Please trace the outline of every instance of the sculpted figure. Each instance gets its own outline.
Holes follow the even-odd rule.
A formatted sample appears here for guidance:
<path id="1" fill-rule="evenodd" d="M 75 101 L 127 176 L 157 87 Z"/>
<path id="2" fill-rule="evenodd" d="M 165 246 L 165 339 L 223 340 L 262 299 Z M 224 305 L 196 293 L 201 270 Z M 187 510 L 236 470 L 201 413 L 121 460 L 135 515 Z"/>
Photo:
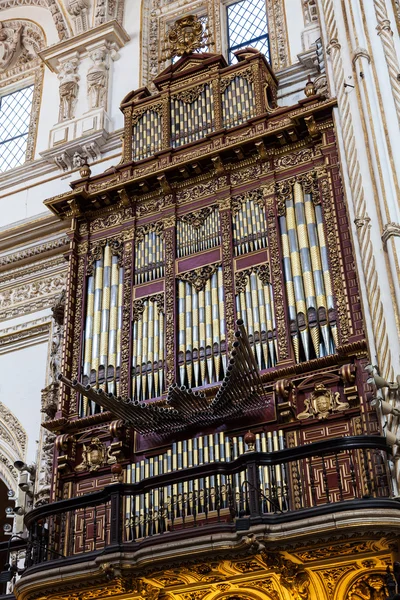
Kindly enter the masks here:
<path id="1" fill-rule="evenodd" d="M 59 91 L 60 97 L 59 122 L 73 118 L 76 99 L 78 94 L 79 87 L 78 83 L 79 77 L 76 72 L 77 66 L 77 60 L 70 60 L 61 65 L 58 76 L 60 83 Z"/>
<path id="2" fill-rule="evenodd" d="M 89 108 L 92 109 L 106 106 L 106 101 L 108 67 L 106 62 L 107 56 L 106 50 L 99 48 L 91 53 L 91 58 L 94 64 L 89 68 L 87 76 L 87 83 L 89 104 Z"/>

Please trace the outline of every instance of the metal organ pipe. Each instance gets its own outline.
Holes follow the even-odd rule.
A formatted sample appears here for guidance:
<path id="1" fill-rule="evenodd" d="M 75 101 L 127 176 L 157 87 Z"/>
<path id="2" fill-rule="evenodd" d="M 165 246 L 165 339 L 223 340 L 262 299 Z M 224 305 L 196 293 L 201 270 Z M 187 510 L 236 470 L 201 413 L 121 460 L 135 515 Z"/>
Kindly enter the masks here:
<path id="1" fill-rule="evenodd" d="M 132 395 L 135 400 L 146 400 L 152 398 L 161 396 L 164 390 L 164 362 L 165 358 L 164 339 L 164 319 L 163 308 L 159 306 L 158 301 L 150 297 L 143 301 L 143 313 L 133 322 L 133 342 L 132 365 L 133 369 L 132 382 Z"/>
<path id="2" fill-rule="evenodd" d="M 321 207 L 315 206 L 311 194 L 304 194 L 301 184 L 296 182 L 293 187 L 293 196 L 286 199 L 286 213 L 280 217 L 280 225 L 284 263 L 284 274 L 288 298 L 292 340 L 296 361 L 309 360 L 314 357 L 325 356 L 333 352 L 337 343 L 337 329 L 335 320 L 331 281 Z"/>
<path id="3" fill-rule="evenodd" d="M 97 386 L 101 386 L 106 392 L 119 393 L 118 374 L 121 358 L 121 346 L 123 273 L 123 269 L 119 266 L 118 256 L 112 254 L 110 244 L 105 244 L 101 257 L 94 262 L 92 274 L 88 277 L 83 359 L 83 380 Z M 80 415 L 85 416 L 101 410 L 95 403 L 88 403 L 87 398 L 82 398 L 80 408 Z"/>
<path id="4" fill-rule="evenodd" d="M 226 351 L 222 349 L 225 344 L 225 307 L 222 280 L 222 268 L 218 267 L 216 271 L 204 282 L 204 286 L 200 289 L 189 281 L 178 280 L 178 345 L 179 379 L 181 385 L 187 384 L 194 387 L 219 381 L 221 377 L 221 356 Z"/>

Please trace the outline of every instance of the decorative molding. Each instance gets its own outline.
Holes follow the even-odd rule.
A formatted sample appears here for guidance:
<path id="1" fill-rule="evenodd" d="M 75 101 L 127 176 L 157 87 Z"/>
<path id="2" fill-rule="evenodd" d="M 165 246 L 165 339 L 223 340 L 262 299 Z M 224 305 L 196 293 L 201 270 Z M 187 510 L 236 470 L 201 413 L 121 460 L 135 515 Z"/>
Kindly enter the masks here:
<path id="1" fill-rule="evenodd" d="M 10 433 L 12 437 L 16 440 L 19 452 L 24 456 L 26 451 L 27 445 L 27 435 L 25 430 L 20 422 L 7 406 L 0 402 L 0 421 L 7 429 Z"/>
<path id="2" fill-rule="evenodd" d="M 8 77 L 14 72 L 18 72 L 31 68 L 32 62 L 37 59 L 37 53 L 45 47 L 45 38 L 43 30 L 34 22 L 21 19 L 0 21 L 0 74 L 4 75 Z"/>
<path id="3" fill-rule="evenodd" d="M 12 253 L 0 256 L 0 267 L 4 266 L 8 266 L 18 262 L 38 256 L 45 253 L 65 247 L 68 244 L 69 240 L 68 236 L 64 235 L 63 236 L 37 245 L 22 249 Z"/>
<path id="4" fill-rule="evenodd" d="M 388 223 L 384 226 L 383 231 L 381 238 L 385 249 L 387 249 L 387 244 L 388 240 L 392 237 L 400 237 L 400 224 L 392 222 Z"/>
<path id="5" fill-rule="evenodd" d="M 74 52 L 78 56 L 84 55 L 90 51 L 90 47 L 96 44 L 109 44 L 109 48 L 119 49 L 125 45 L 130 39 L 129 35 L 115 19 L 101 24 L 72 38 L 46 48 L 39 53 L 40 57 L 52 72 L 57 72 L 59 63 L 64 61 L 70 57 Z M 113 58 L 117 58 L 116 53 Z"/>
<path id="6" fill-rule="evenodd" d="M 400 70 L 400 66 L 397 53 L 390 22 L 388 15 L 386 4 L 386 0 L 373 0 L 375 12 L 378 24 L 376 29 L 381 40 L 389 74 L 390 82 L 398 121 L 400 125 L 400 83 L 399 78 Z M 399 7 L 397 5 L 395 14 L 398 14 Z"/>
<path id="7" fill-rule="evenodd" d="M 49 10 L 50 12 L 57 30 L 60 40 L 64 40 L 70 36 L 70 31 L 62 12 L 59 7 L 57 0 L 0 0 L 0 11 L 15 7 L 28 6 L 40 6 Z"/>
<path id="8" fill-rule="evenodd" d="M 66 281 L 66 273 L 58 273 L 51 277 L 39 279 L 0 291 L 0 320 L 4 320 L 46 308 L 51 307 L 55 297 L 61 293 Z"/>
<path id="9" fill-rule="evenodd" d="M 0 330 L 0 355 L 42 342 L 48 340 L 50 328 L 50 316 L 40 318 Z"/>

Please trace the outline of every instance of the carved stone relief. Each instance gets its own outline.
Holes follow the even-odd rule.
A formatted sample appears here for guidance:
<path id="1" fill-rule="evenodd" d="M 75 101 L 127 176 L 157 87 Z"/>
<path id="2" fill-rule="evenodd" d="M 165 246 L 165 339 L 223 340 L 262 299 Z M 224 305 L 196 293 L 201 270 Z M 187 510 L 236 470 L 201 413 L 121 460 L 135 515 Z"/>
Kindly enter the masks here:
<path id="1" fill-rule="evenodd" d="M 124 0 L 96 0 L 94 16 L 95 16 L 95 26 L 99 25 L 105 22 L 112 20 L 117 20 L 122 24 L 124 9 Z"/>
<path id="2" fill-rule="evenodd" d="M 89 106 L 89 110 L 101 107 L 107 109 L 107 103 L 108 76 L 109 66 L 107 62 L 108 55 L 107 48 L 104 46 L 94 50 L 89 54 L 93 64 L 89 69 L 87 75 L 87 90 Z"/>
<path id="3" fill-rule="evenodd" d="M 80 79 L 77 73 L 78 63 L 78 58 L 70 58 L 60 64 L 58 70 L 58 78 L 60 82 L 59 91 L 60 98 L 59 117 L 59 122 L 75 118 L 74 117 L 75 107 L 79 89 L 78 81 Z"/>
<path id="4" fill-rule="evenodd" d="M 68 12 L 72 17 L 74 25 L 75 33 L 78 34 L 83 32 L 87 30 L 89 25 L 88 20 L 88 9 L 90 5 L 89 0 L 66 0 L 65 4 Z"/>
<path id="5" fill-rule="evenodd" d="M 57 30 L 60 40 L 66 39 L 71 35 L 61 10 L 60 9 L 57 0 L 0 0 L 0 11 L 18 6 L 40 6 L 49 10 L 51 14 Z"/>

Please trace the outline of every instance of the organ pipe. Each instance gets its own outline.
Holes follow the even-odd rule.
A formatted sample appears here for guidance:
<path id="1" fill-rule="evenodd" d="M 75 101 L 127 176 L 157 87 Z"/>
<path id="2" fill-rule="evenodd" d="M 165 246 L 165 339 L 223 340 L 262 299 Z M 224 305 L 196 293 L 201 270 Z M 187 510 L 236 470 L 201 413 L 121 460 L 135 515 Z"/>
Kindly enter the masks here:
<path id="1" fill-rule="evenodd" d="M 98 259 L 94 261 L 92 271 L 88 278 L 83 360 L 83 381 L 100 386 L 107 392 L 118 393 L 118 372 L 121 362 L 121 341 L 123 290 L 123 269 L 119 264 L 119 257 L 108 243 L 104 246 Z M 81 408 L 82 416 L 98 412 L 100 408 L 83 400 Z"/>
<path id="2" fill-rule="evenodd" d="M 164 299 L 162 295 L 135 301 L 134 306 L 132 369 L 132 395 L 135 400 L 145 400 L 161 396 L 164 390 L 165 331 L 164 304 Z"/>
<path id="3" fill-rule="evenodd" d="M 216 207 L 208 207 L 200 211 L 181 216 L 177 221 L 177 229 L 176 233 L 177 239 L 177 256 L 181 257 L 185 256 L 213 248 L 220 244 L 219 217 L 219 213 Z"/>
<path id="4" fill-rule="evenodd" d="M 132 133 L 133 149 L 133 156 L 136 161 L 145 159 L 162 149 L 162 118 L 160 113 L 154 110 L 150 109 L 142 114 L 133 125 Z"/>
<path id="5" fill-rule="evenodd" d="M 286 199 L 285 207 L 286 211 L 280 218 L 280 225 L 283 255 L 284 274 L 289 307 L 289 314 L 292 340 L 296 361 L 309 360 L 314 357 L 325 356 L 334 352 L 337 344 L 337 330 L 331 280 L 321 206 L 314 204 L 312 194 L 304 192 L 301 184 L 296 182 L 293 186 L 292 195 Z"/>
<path id="6" fill-rule="evenodd" d="M 234 127 L 255 116 L 254 87 L 252 82 L 241 76 L 237 76 L 230 80 L 222 80 L 222 90 L 223 88 L 222 102 L 223 126 L 227 128 Z"/>
<path id="7" fill-rule="evenodd" d="M 171 142 L 172 147 L 178 147 L 182 145 L 190 143 L 202 138 L 215 129 L 213 103 L 213 92 L 211 84 L 204 84 L 192 89 L 181 92 L 177 96 L 172 96 L 170 104 Z"/>
<path id="8" fill-rule="evenodd" d="M 224 294 L 222 280 L 222 268 L 214 266 L 201 269 L 202 273 L 191 272 L 179 279 L 177 284 L 178 288 L 178 348 L 179 380 L 180 384 L 195 387 L 219 381 L 222 375 L 221 367 L 225 358 L 226 332 Z"/>
<path id="9" fill-rule="evenodd" d="M 267 247 L 267 230 L 265 214 L 261 192 L 257 190 L 245 194 L 232 199 L 233 221 L 233 232 L 234 252 L 236 256 L 255 251 Z"/>
<path id="10" fill-rule="evenodd" d="M 145 283 L 160 278 L 164 276 L 164 241 L 162 228 L 159 224 L 149 225 L 137 229 L 136 241 L 135 264 L 135 284 Z"/>
<path id="11" fill-rule="evenodd" d="M 243 320 L 258 367 L 263 370 L 274 366 L 277 362 L 277 349 L 276 330 L 272 287 L 269 280 L 269 269 L 266 265 L 247 270 L 238 273 L 236 279 L 236 305 L 238 318 Z"/>

